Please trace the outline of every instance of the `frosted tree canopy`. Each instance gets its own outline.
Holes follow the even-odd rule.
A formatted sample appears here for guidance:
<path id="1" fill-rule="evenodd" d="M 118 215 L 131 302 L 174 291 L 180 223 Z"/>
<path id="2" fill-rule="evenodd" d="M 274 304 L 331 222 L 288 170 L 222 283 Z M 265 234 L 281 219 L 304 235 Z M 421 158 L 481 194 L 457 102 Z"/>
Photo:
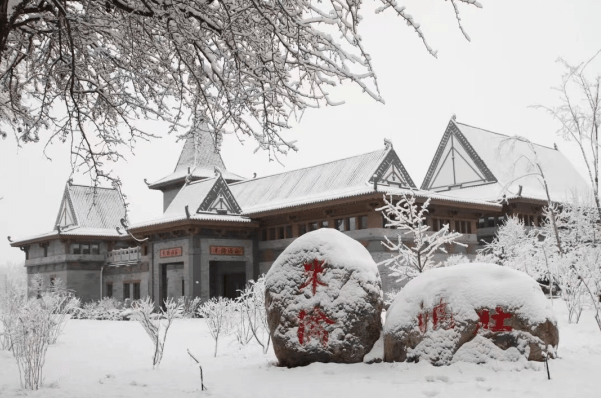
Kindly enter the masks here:
<path id="1" fill-rule="evenodd" d="M 59 140 L 71 143 L 74 165 L 83 164 L 96 176 L 103 176 L 103 161 L 120 159 L 122 148 L 132 146 L 136 139 L 150 139 L 153 134 L 136 127 L 135 121 L 144 117 L 170 122 L 170 132 L 185 127 L 186 133 L 192 133 L 202 125 L 208 125 L 218 144 L 222 133 L 232 133 L 253 138 L 259 147 L 274 153 L 294 149 L 294 144 L 283 139 L 279 133 L 287 127 L 290 117 L 310 107 L 338 104 L 328 96 L 328 88 L 345 81 L 352 82 L 377 101 L 382 101 L 370 57 L 363 45 L 359 33 L 362 1 L 358 0 L 186 0 L 1 0 L 0 7 L 0 135 L 15 133 L 20 143 Z M 394 12 L 414 30 L 432 55 L 437 55 L 427 44 L 419 24 L 394 0 L 378 0 L 382 3 L 377 12 Z M 481 6 L 474 0 L 450 0 L 462 33 L 458 3 Z"/>

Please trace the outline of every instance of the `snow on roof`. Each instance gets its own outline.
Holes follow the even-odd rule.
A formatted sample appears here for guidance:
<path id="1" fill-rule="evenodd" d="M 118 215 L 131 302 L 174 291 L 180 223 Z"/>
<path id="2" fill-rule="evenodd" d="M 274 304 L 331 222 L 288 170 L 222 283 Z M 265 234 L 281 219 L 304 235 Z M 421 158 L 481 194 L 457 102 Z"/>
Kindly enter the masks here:
<path id="1" fill-rule="evenodd" d="M 200 181 L 196 181 L 189 184 L 184 185 L 172 201 L 163 214 L 171 216 L 177 214 L 181 215 L 185 213 L 185 207 L 187 205 L 190 213 L 195 213 L 204 199 L 212 188 L 216 181 L 216 177 Z"/>
<path id="2" fill-rule="evenodd" d="M 89 228 L 112 229 L 121 225 L 120 220 L 126 216 L 125 207 L 118 191 L 112 188 L 93 187 L 67 184 L 66 189 L 66 198 L 70 203 L 75 214 L 75 224 L 81 228 Z"/>
<path id="3" fill-rule="evenodd" d="M 239 182 L 230 185 L 230 189 L 243 210 L 243 214 L 250 214 L 268 210 L 294 206 L 362 194 L 369 191 L 368 181 L 373 177 L 375 171 L 392 149 L 388 148 L 319 165 Z"/>
<path id="4" fill-rule="evenodd" d="M 574 167 L 570 161 L 559 151 L 545 146 L 515 140 L 511 137 L 461 123 L 454 122 L 456 126 L 496 178 L 496 183 L 448 191 L 444 193 L 450 196 L 465 198 L 469 197 L 485 200 L 493 200 L 500 199 L 504 193 L 509 197 L 518 197 L 519 186 L 523 186 L 520 197 L 541 200 L 546 200 L 546 193 L 540 177 L 536 175 L 537 171 L 530 161 L 536 160 L 541 167 L 548 185 L 551 199 L 555 201 L 565 201 L 575 192 L 590 192 L 590 186 Z"/>
<path id="5" fill-rule="evenodd" d="M 130 226 L 129 230 L 136 230 L 145 227 L 163 224 L 167 224 L 186 220 L 207 221 L 234 222 L 245 223 L 249 223 L 253 220 L 247 217 L 236 215 L 223 215 L 211 213 L 191 213 L 189 218 L 184 214 L 173 214 L 167 215 L 166 213 L 163 217 L 135 224 Z"/>
<path id="6" fill-rule="evenodd" d="M 215 176 L 215 168 L 218 168 L 226 181 L 240 181 L 245 179 L 227 171 L 220 154 L 215 149 L 214 141 L 209 131 L 201 128 L 198 132 L 191 137 L 187 137 L 174 172 L 167 176 L 149 185 L 150 189 L 157 189 L 182 180 L 187 176 L 190 170 L 193 178 L 209 178 Z"/>
<path id="7" fill-rule="evenodd" d="M 37 235 L 20 239 L 12 243 L 13 246 L 26 242 L 43 238 L 58 236 L 57 225 L 61 228 L 60 235 L 77 236 L 87 236 L 110 237 L 120 236 L 115 227 L 121 227 L 121 219 L 125 217 L 125 207 L 117 189 L 109 188 L 84 186 L 67 183 L 59 209 L 56 221 L 52 228 L 52 231 Z"/>
<path id="8" fill-rule="evenodd" d="M 99 228 L 79 227 L 76 226 L 60 232 L 60 233 L 56 230 L 37 235 L 19 239 L 11 242 L 11 246 L 16 247 L 38 240 L 44 240 L 47 238 L 58 238 L 62 236 L 108 237 L 119 237 L 126 236 L 123 234 L 119 234 L 116 229 Z"/>

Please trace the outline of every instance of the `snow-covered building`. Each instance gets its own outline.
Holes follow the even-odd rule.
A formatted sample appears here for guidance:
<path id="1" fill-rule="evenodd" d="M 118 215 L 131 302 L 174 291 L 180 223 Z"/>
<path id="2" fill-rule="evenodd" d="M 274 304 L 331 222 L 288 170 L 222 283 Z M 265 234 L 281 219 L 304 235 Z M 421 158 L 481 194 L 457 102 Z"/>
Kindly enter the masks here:
<path id="1" fill-rule="evenodd" d="M 277 257 L 295 238 L 317 228 L 335 228 L 362 243 L 377 263 L 391 255 L 380 243 L 384 236 L 396 238 L 397 231 L 385 228 L 382 216 L 376 209 L 383 205 L 383 195 L 414 192 L 420 201 L 431 200 L 428 224 L 435 230 L 448 223 L 450 228 L 463 234 L 461 240 L 467 247 L 454 246 L 451 252 L 474 255 L 481 239 L 489 237 L 505 214 L 517 213 L 534 226 L 538 222 L 545 199 L 536 188 L 534 176 L 515 181 L 506 175 L 511 163 L 515 175 L 520 176 L 530 170 L 519 164 L 528 147 L 521 142 L 514 145 L 514 159 L 507 157 L 498 160 L 494 147 L 501 147 L 507 137 L 465 125 L 451 119 L 421 188 L 417 188 L 389 141 L 380 150 L 305 168 L 259 178 L 247 179 L 228 172 L 219 154 L 215 152 L 212 137 L 205 131 L 186 141 L 174 172 L 148 186 L 163 192 L 164 211 L 161 217 L 133 225 L 125 229 L 123 205 L 117 190 L 67 185 L 53 232 L 14 241 L 12 245 L 25 251 L 28 274 L 41 273 L 48 284 L 52 278 L 59 277 L 84 300 L 97 299 L 101 296 L 113 296 L 119 299 L 151 296 L 157 303 L 168 297 L 196 296 L 206 299 L 215 296 L 233 297 L 246 282 L 266 272 Z M 562 200 L 560 194 L 575 184 L 582 189 L 587 185 L 560 151 L 534 145 L 535 152 L 549 182 L 553 200 Z M 381 267 L 384 289 L 389 290 L 394 283 L 385 268 Z M 568 175 L 564 179 L 554 174 Z"/>

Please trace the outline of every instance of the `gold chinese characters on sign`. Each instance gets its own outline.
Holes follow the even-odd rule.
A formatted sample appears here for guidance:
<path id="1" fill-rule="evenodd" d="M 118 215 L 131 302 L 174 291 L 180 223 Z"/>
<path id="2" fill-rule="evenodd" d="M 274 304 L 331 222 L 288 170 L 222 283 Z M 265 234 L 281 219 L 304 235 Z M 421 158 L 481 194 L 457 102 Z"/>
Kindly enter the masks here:
<path id="1" fill-rule="evenodd" d="M 173 257 L 177 257 L 182 256 L 182 247 L 177 247 L 175 248 L 160 249 L 159 256 L 161 258 Z"/>
<path id="2" fill-rule="evenodd" d="M 220 246 L 210 246 L 210 254 L 213 255 L 220 255 L 239 256 L 243 256 L 244 254 L 244 247 L 240 247 Z"/>

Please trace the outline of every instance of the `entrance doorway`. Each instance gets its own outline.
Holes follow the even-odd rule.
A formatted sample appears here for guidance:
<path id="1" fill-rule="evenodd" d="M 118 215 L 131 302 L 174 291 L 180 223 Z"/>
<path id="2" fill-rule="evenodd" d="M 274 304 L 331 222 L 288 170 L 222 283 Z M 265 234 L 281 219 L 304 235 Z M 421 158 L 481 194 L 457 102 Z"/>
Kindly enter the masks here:
<path id="1" fill-rule="evenodd" d="M 242 261 L 209 261 L 210 269 L 210 297 L 225 297 L 233 299 L 239 297 L 240 291 L 244 289 L 246 284 L 246 263 Z"/>
<path id="2" fill-rule="evenodd" d="M 183 294 L 181 290 L 182 282 L 185 279 L 183 271 L 185 265 L 181 262 L 179 263 L 160 264 L 159 275 L 159 299 L 161 308 L 165 308 L 164 301 L 169 298 L 175 298 L 179 297 Z"/>

